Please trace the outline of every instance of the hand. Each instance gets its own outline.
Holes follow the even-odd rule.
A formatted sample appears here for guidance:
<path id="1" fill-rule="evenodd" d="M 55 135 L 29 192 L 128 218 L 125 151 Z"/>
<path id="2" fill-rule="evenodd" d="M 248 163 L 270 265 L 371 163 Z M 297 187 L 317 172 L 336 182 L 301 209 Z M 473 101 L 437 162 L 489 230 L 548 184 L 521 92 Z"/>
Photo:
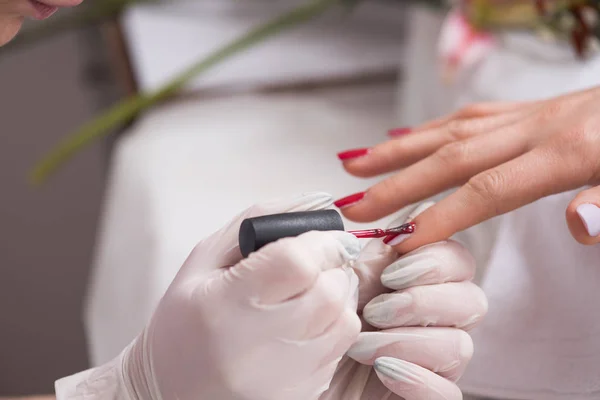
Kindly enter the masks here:
<path id="1" fill-rule="evenodd" d="M 473 105 L 455 114 L 427 124 L 407 134 L 375 147 L 368 152 L 341 153 L 346 171 L 356 176 L 369 177 L 404 168 L 366 191 L 365 195 L 336 202 L 349 219 L 359 221 L 372 221 L 412 203 L 420 201 L 457 186 L 460 188 L 415 219 L 416 232 L 400 244 L 394 242 L 396 250 L 405 253 L 426 244 L 443 240 L 460 231 L 498 215 L 508 212 L 549 195 L 575 189 L 587 185 L 598 185 L 600 179 L 600 87 L 549 100 L 523 103 L 497 103 Z M 574 199 L 566 211 L 568 224 L 574 238 L 584 244 L 600 243 L 600 186 L 583 191 Z"/>
<path id="2" fill-rule="evenodd" d="M 399 258 L 395 252 L 379 240 L 373 240 L 363 250 L 354 268 L 360 279 L 359 294 L 359 307 L 366 324 L 356 343 L 341 362 L 328 391 L 319 400 L 344 400 L 349 398 L 365 400 L 418 400 L 422 399 L 441 400 L 461 400 L 462 395 L 455 383 L 464 371 L 472 355 L 473 345 L 470 337 L 465 331 L 475 326 L 487 313 L 487 300 L 481 289 L 471 282 L 475 271 L 475 261 L 460 244 L 450 241 L 429 245 Z M 408 221 L 432 204 L 424 204 L 409 215 Z M 407 219 L 403 218 L 398 223 L 403 223 Z"/>
<path id="3" fill-rule="evenodd" d="M 121 398 L 136 400 L 257 399 L 316 400 L 327 387 L 341 358 L 355 341 L 360 330 L 360 320 L 356 313 L 358 278 L 346 264 L 358 256 L 360 248 L 359 240 L 346 232 L 310 232 L 295 238 L 286 238 L 270 244 L 242 261 L 238 245 L 239 227 L 243 219 L 265 214 L 322 209 L 332 204 L 330 195 L 312 194 L 290 201 L 276 202 L 250 209 L 232 221 L 229 225 L 202 242 L 194 249 L 161 301 L 149 325 L 108 371 L 106 367 L 83 381 L 76 381 L 68 397 L 87 398 L 99 392 L 110 376 L 119 376 Z"/>

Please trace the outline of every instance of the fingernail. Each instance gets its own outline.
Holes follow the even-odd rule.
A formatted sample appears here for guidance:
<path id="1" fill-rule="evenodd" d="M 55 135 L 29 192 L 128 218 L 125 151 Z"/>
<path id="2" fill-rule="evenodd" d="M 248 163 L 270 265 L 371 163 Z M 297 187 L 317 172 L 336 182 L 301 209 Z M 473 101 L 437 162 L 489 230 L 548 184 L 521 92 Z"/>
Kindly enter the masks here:
<path id="1" fill-rule="evenodd" d="M 391 238 L 388 235 L 388 238 L 390 238 L 386 243 L 387 244 L 390 246 L 395 246 L 403 242 L 407 239 L 412 235 L 412 233 L 410 234 L 401 234 Z"/>
<path id="2" fill-rule="evenodd" d="M 398 128 L 388 131 L 388 136 L 393 137 L 395 137 L 402 136 L 411 132 L 412 130 L 413 129 L 406 127 L 402 127 L 404 128 Z"/>
<path id="3" fill-rule="evenodd" d="M 383 243 L 388 244 L 397 237 L 400 235 L 390 235 L 384 238 Z"/>
<path id="4" fill-rule="evenodd" d="M 397 320 L 400 313 L 399 312 L 409 307 L 413 302 L 412 294 L 406 293 L 396 293 L 394 294 L 384 294 L 379 296 L 364 307 L 363 312 L 363 318 L 373 326 L 385 326 Z M 410 315 L 406 315 L 406 319 L 409 320 L 415 316 Z"/>
<path id="5" fill-rule="evenodd" d="M 366 155 L 370 152 L 370 148 L 360 148 L 358 149 L 353 149 L 338 153 L 337 155 L 340 160 L 343 161 L 357 158 L 362 157 Z"/>
<path id="6" fill-rule="evenodd" d="M 406 383 L 413 385 L 421 385 L 425 383 L 420 375 L 416 372 L 413 364 L 402 360 L 390 357 L 378 357 L 374 363 L 374 368 L 380 379 L 390 379 L 394 381 Z"/>
<path id="7" fill-rule="evenodd" d="M 589 236 L 594 237 L 600 235 L 600 207 L 593 204 L 583 204 L 577 207 L 576 211 L 583 223 L 587 231 Z"/>
<path id="8" fill-rule="evenodd" d="M 436 259 L 423 254 L 409 255 L 399 259 L 384 270 L 381 276 L 381 281 L 384 286 L 397 290 L 406 288 L 411 286 L 418 281 L 420 285 L 435 283 L 441 267 L 440 262 Z"/>
<path id="9" fill-rule="evenodd" d="M 347 207 L 355 204 L 362 200 L 365 196 L 365 192 L 359 192 L 361 193 L 356 193 L 335 201 L 334 204 L 336 207 L 341 208 Z"/>
<path id="10" fill-rule="evenodd" d="M 378 331 L 376 332 L 362 332 L 356 341 L 347 352 L 346 355 L 356 361 L 363 364 L 372 365 L 380 350 L 390 345 L 403 342 L 415 340 L 415 335 L 409 332 L 384 332 Z"/>

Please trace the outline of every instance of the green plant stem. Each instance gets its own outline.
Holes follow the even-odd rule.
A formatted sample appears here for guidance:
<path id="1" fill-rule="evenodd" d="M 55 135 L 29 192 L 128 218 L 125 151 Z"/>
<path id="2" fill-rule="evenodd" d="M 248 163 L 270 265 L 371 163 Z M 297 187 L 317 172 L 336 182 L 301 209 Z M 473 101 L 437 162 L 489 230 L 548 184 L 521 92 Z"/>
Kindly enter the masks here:
<path id="1" fill-rule="evenodd" d="M 275 35 L 298 25 L 323 13 L 341 0 L 311 0 L 310 2 L 282 15 L 267 23 L 251 31 L 247 34 L 213 53 L 178 76 L 156 92 L 134 96 L 115 105 L 106 112 L 85 125 L 64 140 L 35 166 L 30 175 L 30 181 L 34 184 L 40 184 L 81 149 L 96 140 L 106 135 L 113 129 L 131 120 L 136 114 L 145 109 L 172 96 L 192 79 L 224 60 Z"/>

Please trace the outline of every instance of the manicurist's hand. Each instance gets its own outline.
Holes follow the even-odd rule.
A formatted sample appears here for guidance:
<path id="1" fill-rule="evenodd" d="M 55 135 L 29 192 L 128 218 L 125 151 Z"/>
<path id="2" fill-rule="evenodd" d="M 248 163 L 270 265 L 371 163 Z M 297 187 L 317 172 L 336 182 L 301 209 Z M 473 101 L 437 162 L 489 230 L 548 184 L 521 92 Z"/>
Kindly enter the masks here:
<path id="1" fill-rule="evenodd" d="M 393 130 L 394 139 L 370 149 L 357 149 L 338 154 L 346 171 L 358 177 L 370 177 L 394 171 L 394 175 L 360 193 L 339 200 L 335 203 L 349 219 L 357 221 L 372 221 L 451 188 L 458 187 L 457 191 L 424 212 L 415 219 L 416 229 L 414 234 L 397 238 L 389 242 L 402 254 L 427 244 L 441 241 L 460 231 L 498 215 L 511 211 L 549 195 L 600 183 L 600 87 L 543 101 L 516 103 L 489 103 L 472 105 L 454 114 L 413 129 Z M 568 224 L 574 238 L 584 244 L 600 243 L 600 187 L 585 188 L 571 203 L 566 211 Z"/>

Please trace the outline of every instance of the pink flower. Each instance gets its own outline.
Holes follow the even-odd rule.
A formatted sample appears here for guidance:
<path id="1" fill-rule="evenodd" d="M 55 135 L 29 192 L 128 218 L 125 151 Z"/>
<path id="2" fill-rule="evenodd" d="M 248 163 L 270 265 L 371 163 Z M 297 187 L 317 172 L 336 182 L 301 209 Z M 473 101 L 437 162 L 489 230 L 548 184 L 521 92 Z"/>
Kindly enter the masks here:
<path id="1" fill-rule="evenodd" d="M 461 72 L 473 66 L 479 62 L 494 48 L 495 44 L 494 38 L 491 34 L 477 30 L 471 26 L 463 14 L 459 11 L 455 10 L 450 13 L 442 26 L 440 39 L 438 45 L 438 52 L 441 60 L 443 73 L 446 77 L 451 79 Z"/>

